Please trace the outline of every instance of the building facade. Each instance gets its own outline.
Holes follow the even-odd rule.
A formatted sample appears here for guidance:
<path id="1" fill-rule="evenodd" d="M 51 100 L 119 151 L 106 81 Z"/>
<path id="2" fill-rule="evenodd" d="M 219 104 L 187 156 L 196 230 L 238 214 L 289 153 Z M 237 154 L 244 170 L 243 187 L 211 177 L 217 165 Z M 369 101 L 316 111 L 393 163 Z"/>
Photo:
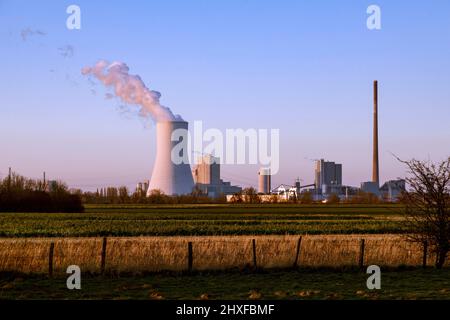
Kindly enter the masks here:
<path id="1" fill-rule="evenodd" d="M 401 194 L 406 191 L 406 183 L 404 179 L 399 179 L 397 180 L 390 180 L 384 183 L 380 189 L 381 196 L 386 200 L 389 201 L 393 202 L 398 201 Z"/>
<path id="2" fill-rule="evenodd" d="M 327 188 L 327 186 L 342 186 L 342 164 L 338 164 L 334 162 L 324 161 L 324 159 L 316 160 L 315 175 L 315 184 L 316 190 L 322 191 L 323 188 Z"/>
<path id="3" fill-rule="evenodd" d="M 224 182 L 220 177 L 220 159 L 211 155 L 205 155 L 198 158 L 197 164 L 192 171 L 195 187 L 199 190 L 204 194 L 210 197 L 215 198 L 219 197 L 223 195 L 231 195 L 242 191 L 242 187 L 234 186 L 229 182 Z"/>

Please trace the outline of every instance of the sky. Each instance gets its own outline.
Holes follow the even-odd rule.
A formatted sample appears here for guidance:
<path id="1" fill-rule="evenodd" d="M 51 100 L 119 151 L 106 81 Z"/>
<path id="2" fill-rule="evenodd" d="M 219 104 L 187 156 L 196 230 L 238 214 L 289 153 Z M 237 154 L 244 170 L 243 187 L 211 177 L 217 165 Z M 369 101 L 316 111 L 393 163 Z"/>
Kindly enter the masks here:
<path id="1" fill-rule="evenodd" d="M 71 187 L 89 190 L 112 185 L 134 187 L 136 183 L 150 178 L 155 156 L 155 124 L 138 116 L 134 106 L 125 107 L 118 99 L 105 99 L 106 90 L 100 83 L 81 74 L 81 68 L 95 64 L 98 60 L 121 61 L 129 66 L 131 74 L 138 74 L 150 89 L 161 92 L 161 103 L 190 122 L 201 120 L 205 128 L 280 129 L 280 170 L 272 179 L 272 185 L 292 184 L 297 177 L 305 184 L 314 183 L 314 159 L 322 158 L 343 164 L 343 184 L 356 186 L 371 178 L 372 140 L 372 82 L 376 79 L 379 84 L 379 123 L 380 179 L 384 181 L 405 176 L 405 167 L 393 157 L 438 161 L 450 156 L 450 2 L 446 0 L 421 1 L 286 1 L 238 0 L 216 1 L 199 0 L 181 1 L 10 1 L 0 0 L 0 38 L 2 42 L 0 53 L 0 177 L 5 177 L 9 167 L 21 174 L 38 179 L 45 170 L 49 179 L 62 179 Z M 257 165 L 224 165 L 221 178 L 242 186 L 257 185 Z M 366 25 L 367 6 L 377 4 L 381 10 L 381 30 L 369 30 Z M 66 8 L 73 3 L 81 8 L 81 30 L 68 30 Z"/>

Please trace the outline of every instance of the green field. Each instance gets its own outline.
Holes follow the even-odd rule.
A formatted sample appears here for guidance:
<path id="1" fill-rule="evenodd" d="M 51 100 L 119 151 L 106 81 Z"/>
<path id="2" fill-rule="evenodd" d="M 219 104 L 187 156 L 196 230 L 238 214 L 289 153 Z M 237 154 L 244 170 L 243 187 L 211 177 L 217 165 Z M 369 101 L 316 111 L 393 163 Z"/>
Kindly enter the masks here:
<path id="1" fill-rule="evenodd" d="M 340 272 L 321 270 L 279 271 L 270 271 L 262 273 L 223 272 L 213 274 L 207 273 L 188 275 L 172 274 L 142 275 L 114 277 L 86 276 L 81 279 L 81 290 L 68 290 L 66 286 L 66 278 L 49 279 L 43 276 L 27 277 L 0 277 L 0 299 L 450 299 L 450 268 L 441 270 L 429 269 L 411 269 L 382 271 L 380 290 L 368 290 L 366 286 L 367 274 L 353 270 L 348 270 Z"/>
<path id="2" fill-rule="evenodd" d="M 66 279 L 60 272 L 52 279 L 36 274 L 13 275 L 6 273 L 0 274 L 0 299 L 450 299 L 450 269 L 438 270 L 434 269 L 402 268 L 382 270 L 382 290 L 369 291 L 366 287 L 367 274 L 353 269 L 324 269 L 320 267 L 313 269 L 306 266 L 296 270 L 265 269 L 258 272 L 251 272 L 241 269 L 195 272 L 191 274 L 173 272 L 145 273 L 141 270 L 117 275 L 100 276 L 90 272 L 83 273 L 81 290 L 67 290 Z M 88 205 L 85 213 L 0 213 L 0 237 L 85 237 L 108 236 L 247 235 L 322 234 L 397 234 L 407 232 L 403 225 L 402 207 L 398 205 L 310 205 L 273 204 L 269 205 L 175 205 L 165 206 L 115 205 Z M 342 254 L 338 249 L 328 252 L 321 246 L 318 255 Z M 302 242 L 303 254 L 310 252 L 306 239 Z M 86 246 L 83 251 L 86 256 L 92 257 L 92 247 Z M 111 266 L 115 261 L 111 255 L 107 257 L 107 266 Z M 57 242 L 57 260 L 62 247 Z M 181 256 L 175 251 L 169 251 L 170 256 Z M 48 255 L 45 249 L 44 264 L 48 266 L 47 259 Z M 374 251 L 368 242 L 367 253 Z M 93 251 L 100 254 L 101 245 Z M 387 252 L 391 254 L 392 248 L 388 244 Z M 294 245 L 288 254 L 296 252 Z M 356 259 L 357 253 L 350 255 Z"/>
<path id="3" fill-rule="evenodd" d="M 402 222 L 402 207 L 398 205 L 291 205 L 287 204 L 235 205 L 223 204 L 225 205 L 172 205 L 160 206 L 138 205 L 87 205 L 85 213 L 0 213 L 0 237 L 23 237 L 114 236 L 141 236 L 208 235 L 319 234 L 339 234 L 402 233 L 406 232 Z"/>

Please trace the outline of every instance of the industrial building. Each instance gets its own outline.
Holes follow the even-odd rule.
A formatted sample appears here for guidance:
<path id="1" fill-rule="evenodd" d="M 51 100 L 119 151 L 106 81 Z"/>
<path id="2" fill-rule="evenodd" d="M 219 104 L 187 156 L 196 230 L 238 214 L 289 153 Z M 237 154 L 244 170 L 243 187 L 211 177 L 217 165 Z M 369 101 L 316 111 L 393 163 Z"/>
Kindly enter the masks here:
<path id="1" fill-rule="evenodd" d="M 382 197 L 384 199 L 391 202 L 399 200 L 400 195 L 406 190 L 405 183 L 407 182 L 403 179 L 400 179 L 396 180 L 390 180 L 384 183 L 380 189 L 379 190 Z"/>
<path id="2" fill-rule="evenodd" d="M 298 178 L 295 183 L 295 185 L 290 185 L 282 184 L 277 187 L 271 191 L 272 194 L 278 196 L 277 200 L 281 201 L 298 200 L 301 190 L 300 180 Z"/>
<path id="3" fill-rule="evenodd" d="M 212 197 L 218 197 L 222 195 L 233 195 L 243 190 L 237 186 L 232 186 L 230 182 L 223 181 L 220 176 L 220 159 L 210 155 L 199 156 L 198 163 L 192 170 L 188 161 L 182 161 L 182 163 L 175 163 L 170 155 L 176 147 L 183 159 L 188 159 L 187 154 L 183 154 L 187 148 L 188 139 L 187 135 L 188 123 L 180 120 L 173 121 L 161 121 L 156 124 L 157 136 L 157 150 L 156 159 L 150 182 L 138 184 L 136 190 L 147 190 L 147 196 L 154 189 L 158 189 L 168 195 L 190 194 L 196 188 L 206 195 Z M 342 198 L 348 199 L 355 194 L 357 188 L 342 185 L 342 164 L 320 159 L 315 162 L 314 184 L 301 186 L 299 180 L 293 186 L 283 184 L 273 189 L 271 172 L 269 168 L 260 168 L 258 175 L 258 192 L 261 198 L 272 201 L 276 199 L 282 201 L 298 199 L 302 188 L 313 186 L 310 190 L 315 200 L 326 200 L 330 195 L 335 194 Z M 378 83 L 375 79 L 373 83 L 373 108 L 372 175 L 371 181 L 362 182 L 359 190 L 371 193 L 390 201 L 395 201 L 405 189 L 405 180 L 388 180 L 380 189 L 378 146 Z M 181 135 L 177 141 L 172 140 L 173 133 L 180 128 L 186 133 Z"/>
<path id="4" fill-rule="evenodd" d="M 326 194 L 330 193 L 332 188 L 340 188 L 342 185 L 342 164 L 338 164 L 334 162 L 324 161 L 324 159 L 316 160 L 315 169 L 315 187 L 318 194 Z"/>
<path id="5" fill-rule="evenodd" d="M 384 183 L 380 189 L 379 168 L 379 160 L 378 137 L 378 81 L 374 80 L 373 85 L 373 137 L 372 145 L 373 149 L 372 156 L 372 181 L 362 182 L 361 185 L 361 190 L 368 193 L 371 193 L 388 201 L 397 201 L 400 194 L 406 190 L 405 180 L 401 179 L 397 180 L 391 180 Z"/>
<path id="6" fill-rule="evenodd" d="M 364 192 L 371 193 L 387 201 L 397 201 L 400 195 L 405 190 L 405 180 L 391 180 L 384 183 L 380 189 L 379 168 L 378 128 L 378 81 L 373 81 L 373 125 L 372 148 L 372 181 L 362 182 L 359 190 Z M 315 166 L 315 189 L 311 190 L 313 194 L 314 200 L 318 201 L 327 199 L 330 195 L 335 194 L 342 199 L 349 199 L 358 192 L 358 188 L 342 185 L 342 165 L 322 159 L 316 161 Z M 289 188 L 291 194 L 295 188 Z"/>
<path id="7" fill-rule="evenodd" d="M 139 195 L 139 196 L 144 195 L 146 194 L 149 187 L 149 181 L 143 181 L 145 182 L 141 182 L 137 183 L 135 191 L 135 193 Z"/>
<path id="8" fill-rule="evenodd" d="M 261 168 L 258 173 L 259 177 L 258 184 L 258 193 L 265 194 L 269 194 L 271 191 L 271 175 L 270 168 Z"/>
<path id="9" fill-rule="evenodd" d="M 205 155 L 198 158 L 197 164 L 192 171 L 192 174 L 196 188 L 200 190 L 204 194 L 208 196 L 213 198 L 218 197 L 222 195 L 230 195 L 238 193 L 242 191 L 242 187 L 232 186 L 230 182 L 224 182 L 220 177 L 220 158 L 209 155 Z"/>
<path id="10" fill-rule="evenodd" d="M 367 193 L 371 193 L 377 196 L 380 196 L 380 190 L 378 183 L 373 181 L 368 181 L 366 182 L 361 182 L 360 189 L 362 191 Z"/>

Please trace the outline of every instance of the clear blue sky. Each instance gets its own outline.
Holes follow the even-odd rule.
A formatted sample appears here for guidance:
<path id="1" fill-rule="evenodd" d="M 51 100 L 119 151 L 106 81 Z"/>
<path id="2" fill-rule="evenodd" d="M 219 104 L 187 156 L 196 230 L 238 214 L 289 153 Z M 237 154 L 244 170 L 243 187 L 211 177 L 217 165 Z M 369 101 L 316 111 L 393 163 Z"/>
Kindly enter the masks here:
<path id="1" fill-rule="evenodd" d="M 0 80 L 0 176 L 4 176 L 9 166 L 26 176 L 39 177 L 44 169 L 50 178 L 62 178 L 72 187 L 88 189 L 110 185 L 134 186 L 136 182 L 150 178 L 155 150 L 155 129 L 152 124 L 145 126 L 136 115 L 120 113 L 117 102 L 103 99 L 105 91 L 98 83 L 93 94 L 88 80 L 80 74 L 81 68 L 102 59 L 123 61 L 129 65 L 131 73 L 140 75 L 149 88 L 162 92 L 162 102 L 188 121 L 203 120 L 205 128 L 280 128 L 281 141 L 281 170 L 272 183 L 292 183 L 297 176 L 305 183 L 313 182 L 313 163 L 308 159 L 323 158 L 343 163 L 343 182 L 354 186 L 371 178 L 372 80 L 379 80 L 380 177 L 382 181 L 405 175 L 404 168 L 391 156 L 392 152 L 403 158 L 441 160 L 450 154 L 450 1 L 285 1 L 240 0 L 214 1 L 0 1 L 1 72 Z M 226 166 L 222 176 L 237 184 L 257 184 L 257 169 L 253 166 Z M 382 30 L 372 32 L 366 28 L 366 7 L 371 4 L 380 5 L 382 12 Z M 74 3 L 81 7 L 81 30 L 67 30 L 66 25 L 66 7 Z M 30 34 L 24 42 L 20 32 L 28 29 L 46 34 Z M 73 56 L 63 57 L 60 48 L 74 47 Z"/>

